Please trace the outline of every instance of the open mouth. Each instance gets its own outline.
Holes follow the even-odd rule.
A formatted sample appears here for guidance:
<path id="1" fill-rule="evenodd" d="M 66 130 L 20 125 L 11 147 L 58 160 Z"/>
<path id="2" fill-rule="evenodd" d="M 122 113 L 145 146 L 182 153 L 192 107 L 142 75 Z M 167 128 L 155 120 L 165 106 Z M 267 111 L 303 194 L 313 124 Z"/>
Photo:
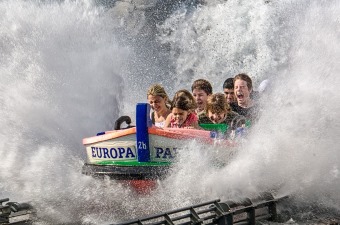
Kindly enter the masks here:
<path id="1" fill-rule="evenodd" d="M 236 95 L 237 99 L 243 99 L 244 97 L 245 96 L 241 93 L 237 93 Z"/>

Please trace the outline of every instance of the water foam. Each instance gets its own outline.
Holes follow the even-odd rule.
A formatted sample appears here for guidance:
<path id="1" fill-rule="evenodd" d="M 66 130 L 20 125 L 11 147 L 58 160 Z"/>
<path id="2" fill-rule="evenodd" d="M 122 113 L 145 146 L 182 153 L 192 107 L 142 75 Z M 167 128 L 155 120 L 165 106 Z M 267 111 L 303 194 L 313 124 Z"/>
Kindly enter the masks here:
<path id="1" fill-rule="evenodd" d="M 189 85 L 194 79 L 205 78 L 212 81 L 216 92 L 222 91 L 221 83 L 227 78 L 241 72 L 247 72 L 254 80 L 255 85 L 264 78 L 269 78 L 274 85 L 274 91 L 265 98 L 262 118 L 254 127 L 254 131 L 247 145 L 239 153 L 238 157 L 223 170 L 200 181 L 193 185 L 211 189 L 211 195 L 222 196 L 226 198 L 251 195 L 262 190 L 274 190 L 280 193 L 302 196 L 304 202 L 318 201 L 325 205 L 337 208 L 340 206 L 339 193 L 336 189 L 339 184 L 339 154 L 336 136 L 340 133 L 338 116 L 339 108 L 339 96 L 338 92 L 339 80 L 338 52 L 339 48 L 339 3 L 335 1 L 307 1 L 296 3 L 289 1 L 272 2 L 244 1 L 228 1 L 222 3 L 214 2 L 189 14 L 185 7 L 164 23 L 161 29 L 163 33 L 163 41 L 171 44 L 173 59 L 176 63 L 177 81 L 178 85 Z"/>
<path id="2" fill-rule="evenodd" d="M 87 178 L 80 175 L 80 170 L 84 157 L 83 147 L 80 142 L 82 138 L 98 131 L 111 129 L 112 122 L 122 108 L 120 101 L 123 84 L 121 75 L 124 68 L 124 61 L 128 56 L 128 50 L 118 45 L 114 35 L 110 17 L 105 15 L 103 9 L 94 7 L 91 2 L 81 1 L 47 2 L 19 1 L 0 1 L 0 22 L 2 28 L 0 32 L 1 60 L 0 72 L 1 138 L 0 188 L 2 197 L 10 197 L 12 201 L 33 201 L 42 214 L 49 214 L 56 221 L 79 219 L 77 210 L 91 193 L 96 191 L 97 187 L 91 187 Z M 59 209 L 54 209 L 59 205 L 65 205 Z M 89 186 L 91 191 L 85 188 Z"/>
<path id="3" fill-rule="evenodd" d="M 17 0 L 0 2 L 0 24 L 6 24 L 0 32 L 1 62 L 0 102 L 1 108 L 0 153 L 3 159 L 0 165 L 0 184 L 1 194 L 14 200 L 32 200 L 42 216 L 55 223 L 75 221 L 102 223 L 108 223 L 170 209 L 213 198 L 225 199 L 254 194 L 261 190 L 274 190 L 280 194 L 300 195 L 305 200 L 318 200 L 334 208 L 339 208 L 339 153 L 336 140 L 340 129 L 338 116 L 339 108 L 338 79 L 339 21 L 339 3 L 335 1 L 306 1 L 299 3 L 288 1 L 273 2 L 245 1 L 213 1 L 194 10 L 183 7 L 172 15 L 159 27 L 161 35 L 159 41 L 170 46 L 171 62 L 175 69 L 166 79 L 168 93 L 176 91 L 173 87 L 189 89 L 191 82 L 198 78 L 206 78 L 213 83 L 215 91 L 221 90 L 220 84 L 227 78 L 241 71 L 249 73 L 257 84 L 263 78 L 271 78 L 275 89 L 268 97 L 263 115 L 248 142 L 225 168 L 220 169 L 212 168 L 203 156 L 206 149 L 200 149 L 194 141 L 173 174 L 166 180 L 159 183 L 159 188 L 149 196 L 136 196 L 134 192 L 119 182 L 107 180 L 100 181 L 81 175 L 80 169 L 85 159 L 81 139 L 96 132 L 111 128 L 113 120 L 119 115 L 132 113 L 135 103 L 143 100 L 146 88 L 150 83 L 161 81 L 167 72 L 159 73 L 164 67 L 158 65 L 142 80 L 133 73 L 143 74 L 147 69 L 139 70 L 144 61 L 138 59 L 143 47 L 134 53 L 132 45 L 127 48 L 119 45 L 115 14 L 111 14 L 87 1 L 42 2 Z"/>

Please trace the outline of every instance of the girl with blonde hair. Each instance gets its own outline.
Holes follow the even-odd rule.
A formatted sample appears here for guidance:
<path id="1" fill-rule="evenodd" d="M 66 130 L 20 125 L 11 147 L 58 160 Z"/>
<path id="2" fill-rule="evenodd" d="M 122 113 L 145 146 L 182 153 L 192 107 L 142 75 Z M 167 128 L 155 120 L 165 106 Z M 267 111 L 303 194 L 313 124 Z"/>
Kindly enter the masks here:
<path id="1" fill-rule="evenodd" d="M 147 94 L 148 103 L 149 103 L 153 111 L 151 114 L 151 119 L 153 124 L 157 127 L 163 128 L 167 117 L 171 112 L 170 107 L 171 107 L 171 103 L 168 96 L 163 87 L 159 84 L 154 84 L 148 89 Z"/>

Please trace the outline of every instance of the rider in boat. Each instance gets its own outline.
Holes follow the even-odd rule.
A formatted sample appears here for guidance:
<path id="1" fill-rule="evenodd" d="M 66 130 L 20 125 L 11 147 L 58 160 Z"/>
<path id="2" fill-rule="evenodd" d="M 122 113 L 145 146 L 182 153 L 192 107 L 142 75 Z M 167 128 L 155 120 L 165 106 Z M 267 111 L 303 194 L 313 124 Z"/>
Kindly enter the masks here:
<path id="1" fill-rule="evenodd" d="M 199 129 L 198 122 L 198 118 L 195 112 L 192 111 L 195 109 L 196 104 L 194 104 L 191 100 L 184 96 L 178 96 L 180 97 L 175 97 L 173 101 L 171 106 L 172 112 L 168 117 L 165 124 L 165 127 L 176 128 L 188 128 Z"/>
<path id="2" fill-rule="evenodd" d="M 195 108 L 191 111 L 195 112 L 196 107 L 197 109 L 197 104 L 195 99 L 191 93 L 189 93 L 191 92 L 185 89 L 180 89 L 182 90 L 177 91 L 175 94 L 173 99 L 175 99 L 181 96 L 183 96 L 187 98 L 191 103 L 189 103 L 193 105 L 191 106 Z"/>
<path id="3" fill-rule="evenodd" d="M 163 128 L 167 117 L 171 112 L 170 107 L 171 107 L 171 103 L 167 94 L 162 86 L 158 84 L 154 84 L 148 89 L 147 96 L 148 102 L 150 105 L 153 111 L 151 114 L 151 119 L 153 124 L 157 127 Z"/>
<path id="4" fill-rule="evenodd" d="M 204 112 L 206 103 L 208 96 L 212 94 L 213 93 L 212 86 L 209 81 L 203 79 L 199 79 L 194 81 L 191 88 L 192 92 L 197 104 L 197 108 L 196 111 L 197 115 Z"/>
<path id="5" fill-rule="evenodd" d="M 229 105 L 237 103 L 234 91 L 234 87 L 233 78 L 227 78 L 223 84 L 223 90 L 226 100 Z"/>
<path id="6" fill-rule="evenodd" d="M 223 124 L 227 124 L 229 128 L 230 127 L 233 120 L 238 115 L 236 112 L 232 111 L 230 107 L 227 103 L 227 99 L 226 99 L 224 94 L 222 93 L 216 93 L 211 95 L 210 95 L 207 100 L 205 111 L 205 112 L 199 115 L 199 124 Z"/>
<path id="7" fill-rule="evenodd" d="M 237 103 L 235 104 L 231 104 L 232 109 L 238 114 L 243 116 L 253 124 L 258 118 L 259 114 L 259 107 L 257 103 L 253 100 L 251 98 L 251 94 L 253 90 L 252 81 L 250 77 L 246 74 L 242 73 L 237 75 L 234 78 L 234 92 L 236 97 Z"/>

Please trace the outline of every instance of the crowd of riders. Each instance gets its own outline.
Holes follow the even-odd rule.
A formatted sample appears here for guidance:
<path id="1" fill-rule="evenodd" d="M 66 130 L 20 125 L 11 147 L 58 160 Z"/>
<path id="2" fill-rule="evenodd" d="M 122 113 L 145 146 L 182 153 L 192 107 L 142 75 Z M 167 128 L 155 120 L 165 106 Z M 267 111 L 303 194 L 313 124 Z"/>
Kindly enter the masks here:
<path id="1" fill-rule="evenodd" d="M 225 124 L 231 129 L 255 123 L 259 117 L 260 109 L 258 101 L 259 95 L 259 91 L 254 92 L 252 79 L 247 74 L 241 73 L 232 78 L 227 78 L 223 84 L 223 92 L 213 93 L 213 89 L 210 82 L 204 79 L 199 79 L 194 81 L 191 87 L 191 92 L 185 89 L 179 90 L 175 93 L 174 97 L 170 99 L 163 86 L 159 84 L 155 84 L 150 87 L 147 92 L 147 99 L 152 109 L 151 118 L 154 126 L 161 128 L 181 128 L 204 129 L 199 125 L 206 124 Z M 262 86 L 266 86 L 267 79 Z"/>

